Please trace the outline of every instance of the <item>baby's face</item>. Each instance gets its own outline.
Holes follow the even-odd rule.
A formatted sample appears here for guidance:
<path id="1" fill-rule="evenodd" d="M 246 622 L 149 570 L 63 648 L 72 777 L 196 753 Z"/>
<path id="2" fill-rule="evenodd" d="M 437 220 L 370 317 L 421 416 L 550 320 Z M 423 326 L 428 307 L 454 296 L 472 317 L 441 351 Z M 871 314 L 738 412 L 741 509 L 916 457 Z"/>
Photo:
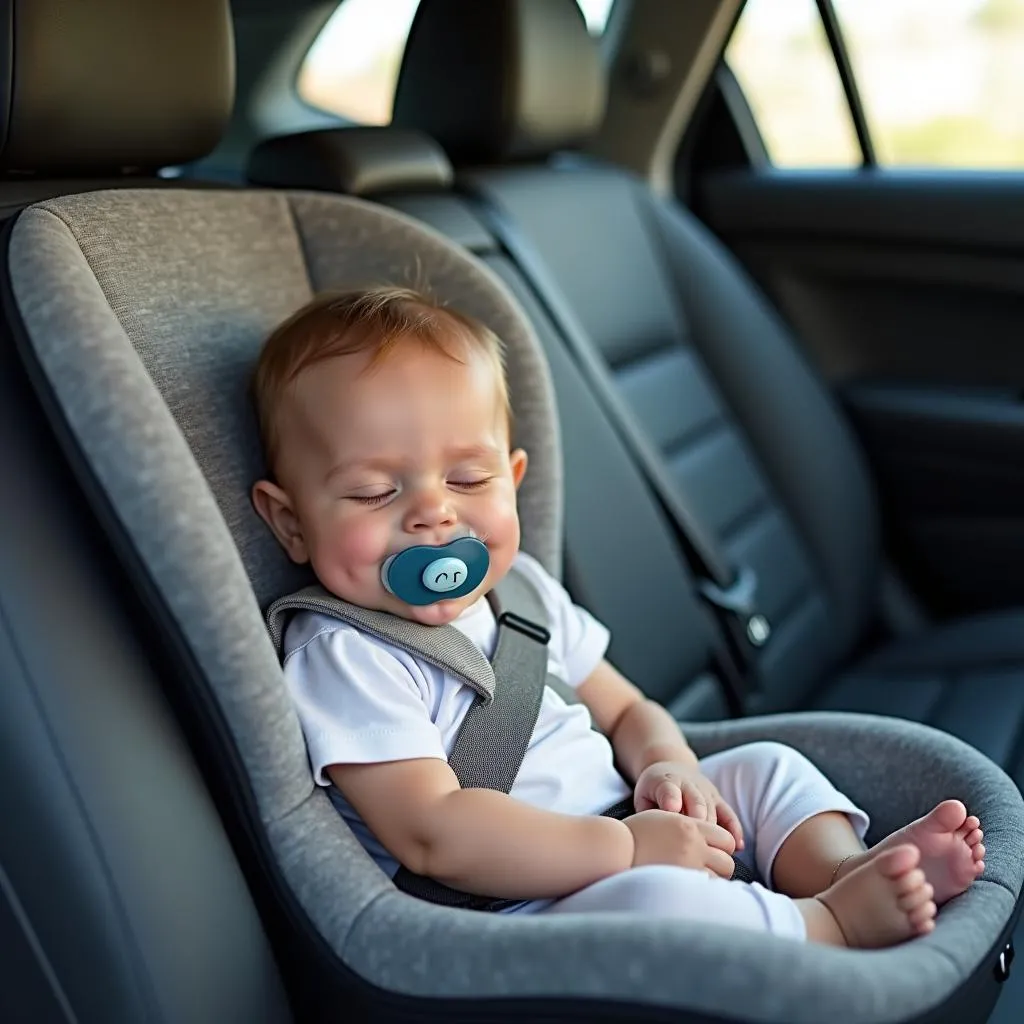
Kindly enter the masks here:
<path id="1" fill-rule="evenodd" d="M 526 467 L 525 452 L 509 452 L 509 432 L 493 368 L 484 356 L 468 351 L 459 363 L 412 340 L 403 342 L 372 368 L 367 353 L 339 357 L 314 365 L 300 375 L 280 411 L 278 478 L 294 519 L 294 532 L 274 530 L 294 560 L 311 563 L 321 583 L 336 595 L 360 606 L 385 610 L 430 625 L 448 623 L 505 575 L 519 547 L 520 534 L 515 493 Z M 414 545 L 441 545 L 470 532 L 487 545 L 491 568 L 480 587 L 465 597 L 412 607 L 388 592 L 381 582 L 381 566 L 387 557 Z"/>

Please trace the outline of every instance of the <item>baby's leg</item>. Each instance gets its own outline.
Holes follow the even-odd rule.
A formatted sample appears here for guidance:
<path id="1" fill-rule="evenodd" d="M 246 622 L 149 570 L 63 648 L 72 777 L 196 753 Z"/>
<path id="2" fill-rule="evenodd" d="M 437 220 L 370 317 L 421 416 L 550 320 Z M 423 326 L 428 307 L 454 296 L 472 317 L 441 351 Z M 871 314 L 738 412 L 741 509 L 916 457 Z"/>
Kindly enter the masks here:
<path id="1" fill-rule="evenodd" d="M 747 847 L 740 856 L 753 860 L 761 877 L 779 891 L 795 897 L 815 896 L 829 886 L 838 864 L 864 851 L 863 838 L 868 825 L 868 816 L 837 790 L 811 762 L 793 748 L 774 742 L 757 742 L 738 747 L 701 759 L 700 768 L 719 789 L 724 799 L 735 809 L 743 828 Z"/>
<path id="2" fill-rule="evenodd" d="M 734 748 L 701 760 L 701 768 L 738 812 L 747 842 L 746 858 L 753 848 L 758 871 L 775 889 L 795 897 L 813 896 L 873 858 L 901 845 L 912 844 L 921 852 L 921 864 L 939 906 L 965 890 L 983 872 L 985 848 L 978 818 L 968 815 L 963 803 L 953 800 L 941 802 L 932 811 L 882 840 L 876 847 L 866 852 L 862 841 L 867 827 L 867 816 L 831 785 L 818 769 L 794 749 L 769 741 Z"/>
<path id="3" fill-rule="evenodd" d="M 849 874 L 818 899 L 791 899 L 755 883 L 750 885 L 710 877 L 704 872 L 668 866 L 651 866 L 636 868 L 614 875 L 554 903 L 539 912 L 547 914 L 631 913 L 647 919 L 668 918 L 691 921 L 698 924 L 725 925 L 782 937 L 825 944 L 875 948 L 891 945 L 932 929 L 935 907 L 930 901 L 931 891 L 917 865 L 919 855 L 915 847 L 904 845 L 870 861 Z"/>
<path id="4" fill-rule="evenodd" d="M 806 936 L 804 918 L 795 902 L 758 884 L 748 884 L 711 877 L 703 871 L 665 865 L 651 865 L 631 869 L 604 879 L 550 905 L 540 912 L 547 914 L 580 913 L 636 913 L 647 919 L 665 918 L 682 919 L 703 924 L 723 924 L 802 941 Z"/>

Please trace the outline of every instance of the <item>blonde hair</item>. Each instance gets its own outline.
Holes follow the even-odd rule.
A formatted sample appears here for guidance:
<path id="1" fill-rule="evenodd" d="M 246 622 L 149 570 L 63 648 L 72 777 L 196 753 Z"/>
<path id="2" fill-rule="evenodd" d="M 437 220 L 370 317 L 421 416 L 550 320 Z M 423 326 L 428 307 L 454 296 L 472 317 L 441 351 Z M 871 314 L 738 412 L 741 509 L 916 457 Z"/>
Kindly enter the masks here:
<path id="1" fill-rule="evenodd" d="M 284 395 L 302 371 L 333 357 L 371 351 L 371 366 L 388 355 L 402 341 L 412 339 L 460 363 L 467 347 L 481 353 L 492 362 L 499 388 L 499 397 L 511 424 L 511 409 L 505 376 L 502 344 L 495 334 L 476 319 L 443 306 L 428 295 L 408 288 L 385 286 L 346 292 L 322 293 L 285 320 L 271 334 L 262 347 L 251 385 L 268 466 L 272 468 L 278 453 L 277 413 Z"/>

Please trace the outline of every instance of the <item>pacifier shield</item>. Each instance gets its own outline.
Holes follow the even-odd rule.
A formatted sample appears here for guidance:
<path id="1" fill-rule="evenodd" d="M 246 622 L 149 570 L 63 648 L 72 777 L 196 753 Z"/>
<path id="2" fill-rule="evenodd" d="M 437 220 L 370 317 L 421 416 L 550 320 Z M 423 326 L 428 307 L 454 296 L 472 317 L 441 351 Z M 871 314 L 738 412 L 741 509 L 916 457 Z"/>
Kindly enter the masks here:
<path id="1" fill-rule="evenodd" d="M 439 601 L 458 598 L 472 592 L 483 581 L 489 566 L 489 556 L 486 546 L 474 537 L 463 537 L 441 546 L 416 545 L 388 558 L 382 565 L 381 576 L 384 587 L 395 596 L 409 605 L 425 605 Z"/>

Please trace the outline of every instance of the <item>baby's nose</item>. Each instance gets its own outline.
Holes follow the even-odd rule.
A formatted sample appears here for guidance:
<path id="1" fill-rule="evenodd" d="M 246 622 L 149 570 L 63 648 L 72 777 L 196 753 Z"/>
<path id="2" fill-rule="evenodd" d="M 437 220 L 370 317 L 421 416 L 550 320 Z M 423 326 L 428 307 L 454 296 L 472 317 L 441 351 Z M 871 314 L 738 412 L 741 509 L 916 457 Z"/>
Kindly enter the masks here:
<path id="1" fill-rule="evenodd" d="M 406 529 L 411 532 L 421 531 L 454 524 L 457 518 L 453 508 L 443 495 L 432 493 L 420 496 L 414 503 L 406 519 Z"/>

